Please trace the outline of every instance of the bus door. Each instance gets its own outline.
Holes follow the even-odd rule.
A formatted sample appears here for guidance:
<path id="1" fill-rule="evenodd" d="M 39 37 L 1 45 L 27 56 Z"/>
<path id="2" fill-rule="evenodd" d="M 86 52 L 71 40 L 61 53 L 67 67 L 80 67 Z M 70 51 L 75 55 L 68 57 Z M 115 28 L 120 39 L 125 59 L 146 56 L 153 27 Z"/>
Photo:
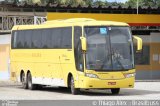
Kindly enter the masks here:
<path id="1" fill-rule="evenodd" d="M 72 27 L 66 27 L 62 28 L 60 37 L 61 41 L 60 39 L 61 42 L 60 43 L 61 49 L 59 53 L 59 59 L 61 67 L 62 72 L 61 73 L 61 78 L 64 78 L 67 72 L 72 70 L 71 68 L 73 67 L 71 63 L 73 63 L 72 60 L 73 60 L 73 56 L 72 43 Z"/>
<path id="2" fill-rule="evenodd" d="M 60 60 L 60 64 L 62 71 L 61 75 L 62 73 L 61 77 L 65 78 L 63 77 L 65 77 L 64 74 L 66 74 L 69 70 L 70 72 L 72 67 L 73 67 L 71 63 L 72 63 L 73 59 L 72 53 L 73 55 L 73 50 L 71 49 L 65 49 L 60 53 L 62 53 L 59 58 L 60 59 L 59 62 Z"/>

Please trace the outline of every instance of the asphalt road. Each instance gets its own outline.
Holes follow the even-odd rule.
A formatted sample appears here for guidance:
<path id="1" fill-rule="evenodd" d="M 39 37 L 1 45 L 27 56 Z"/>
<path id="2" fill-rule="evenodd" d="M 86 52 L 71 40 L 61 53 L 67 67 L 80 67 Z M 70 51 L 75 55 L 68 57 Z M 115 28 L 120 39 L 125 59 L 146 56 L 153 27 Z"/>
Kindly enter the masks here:
<path id="1" fill-rule="evenodd" d="M 0 100 L 160 100 L 160 82 L 137 82 L 135 83 L 135 87 L 132 89 L 121 89 L 121 91 L 119 95 L 112 95 L 110 91 L 111 90 L 93 90 L 81 91 L 83 92 L 79 95 L 72 95 L 69 90 L 65 89 L 61 89 L 53 87 L 48 87 L 41 89 L 32 91 L 30 90 L 23 89 L 20 84 L 15 83 L 6 81 L 0 81 Z"/>

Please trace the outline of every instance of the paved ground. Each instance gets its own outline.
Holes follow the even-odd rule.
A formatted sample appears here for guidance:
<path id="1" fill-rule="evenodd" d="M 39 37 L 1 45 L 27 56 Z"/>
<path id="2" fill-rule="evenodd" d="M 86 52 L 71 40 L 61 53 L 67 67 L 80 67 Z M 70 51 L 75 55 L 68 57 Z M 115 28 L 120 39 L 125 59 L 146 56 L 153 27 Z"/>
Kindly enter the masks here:
<path id="1" fill-rule="evenodd" d="M 145 99 L 150 100 L 160 100 L 160 82 L 136 82 L 135 87 L 136 88 L 130 89 L 121 89 L 121 91 L 119 95 L 111 95 L 110 90 L 101 90 L 85 91 L 81 93 L 83 94 L 77 95 L 71 95 L 69 90 L 64 89 L 52 88 L 44 88 L 40 90 L 33 90 L 35 91 L 27 90 L 23 89 L 20 84 L 15 83 L 7 81 L 0 81 L 0 100 L 40 100 L 115 100 L 113 99 L 118 100 L 141 100 Z"/>

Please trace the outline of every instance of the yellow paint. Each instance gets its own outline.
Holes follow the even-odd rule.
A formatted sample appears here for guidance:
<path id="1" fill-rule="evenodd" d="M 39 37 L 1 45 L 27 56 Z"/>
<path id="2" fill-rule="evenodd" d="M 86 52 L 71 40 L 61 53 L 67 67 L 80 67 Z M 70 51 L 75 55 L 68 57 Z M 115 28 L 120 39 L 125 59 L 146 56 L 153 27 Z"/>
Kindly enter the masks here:
<path id="1" fill-rule="evenodd" d="M 75 18 L 90 18 L 98 20 L 111 21 L 116 21 L 130 23 L 160 23 L 160 15 L 156 15 L 140 14 L 136 15 L 138 14 L 105 14 L 99 13 L 101 14 L 89 13 L 59 13 L 49 12 L 47 15 L 47 19 L 50 20 L 62 19 Z"/>
<path id="2" fill-rule="evenodd" d="M 137 36 L 133 36 L 133 38 L 137 40 L 137 51 L 143 50 L 142 49 L 142 39 L 141 38 Z"/>
<path id="3" fill-rule="evenodd" d="M 69 49 L 11 49 L 11 73 L 16 73 L 16 76 L 11 76 L 11 80 L 15 80 L 20 77 L 21 70 L 25 71 L 25 76 L 29 70 L 30 71 L 32 75 L 32 77 L 49 78 L 55 78 L 64 79 L 65 83 L 65 86 L 67 86 L 68 81 L 67 81 L 69 73 L 71 73 L 72 74 L 75 81 L 75 87 L 78 88 L 127 88 L 134 87 L 134 83 L 135 77 L 125 78 L 124 74 L 131 73 L 135 73 L 135 72 L 134 68 L 133 70 L 113 72 L 104 72 L 100 74 L 99 72 L 92 70 L 86 70 L 83 72 L 77 71 L 75 65 L 74 51 L 73 45 L 72 49 L 68 50 Z M 46 24 L 38 25 L 30 25 L 16 26 L 11 30 L 17 30 L 17 29 L 21 30 L 32 29 L 52 28 L 68 26 L 75 26 L 80 25 L 78 26 L 93 25 L 107 25 L 124 26 L 128 26 L 126 23 L 102 21 L 91 20 L 89 21 L 86 19 L 73 19 L 68 20 L 58 21 L 47 22 Z M 95 74 L 99 77 L 97 78 L 90 78 L 85 76 L 85 73 L 91 73 Z M 116 82 L 116 85 L 108 85 L 108 82 L 112 82 L 112 81 Z M 74 32 L 72 32 L 72 37 L 73 39 L 74 37 Z M 73 44 L 74 46 L 73 42 L 74 40 L 72 39 L 72 46 Z M 100 78 L 102 79 L 97 79 Z"/>

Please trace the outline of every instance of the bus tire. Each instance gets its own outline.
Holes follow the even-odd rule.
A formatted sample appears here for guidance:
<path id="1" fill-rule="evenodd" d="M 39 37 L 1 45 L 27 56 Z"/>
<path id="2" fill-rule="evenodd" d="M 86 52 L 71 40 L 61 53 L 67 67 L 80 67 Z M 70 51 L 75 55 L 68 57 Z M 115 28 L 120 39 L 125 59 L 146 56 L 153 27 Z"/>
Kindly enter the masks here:
<path id="1" fill-rule="evenodd" d="M 119 94 L 120 90 L 120 88 L 112 88 L 111 90 L 112 94 L 115 94 L 113 95 Z"/>
<path id="2" fill-rule="evenodd" d="M 76 95 L 80 93 L 80 89 L 79 88 L 75 88 L 74 79 L 72 75 L 70 82 L 71 93 L 74 95 Z"/>
<path id="3" fill-rule="evenodd" d="M 34 84 L 32 84 L 32 76 L 30 72 L 27 74 L 27 76 L 28 82 L 27 80 L 28 84 L 28 88 L 31 90 L 35 90 L 36 89 L 36 85 Z"/>
<path id="4" fill-rule="evenodd" d="M 21 80 L 22 86 L 24 89 L 28 89 L 27 78 L 26 79 L 25 74 L 24 71 L 21 75 Z"/>

